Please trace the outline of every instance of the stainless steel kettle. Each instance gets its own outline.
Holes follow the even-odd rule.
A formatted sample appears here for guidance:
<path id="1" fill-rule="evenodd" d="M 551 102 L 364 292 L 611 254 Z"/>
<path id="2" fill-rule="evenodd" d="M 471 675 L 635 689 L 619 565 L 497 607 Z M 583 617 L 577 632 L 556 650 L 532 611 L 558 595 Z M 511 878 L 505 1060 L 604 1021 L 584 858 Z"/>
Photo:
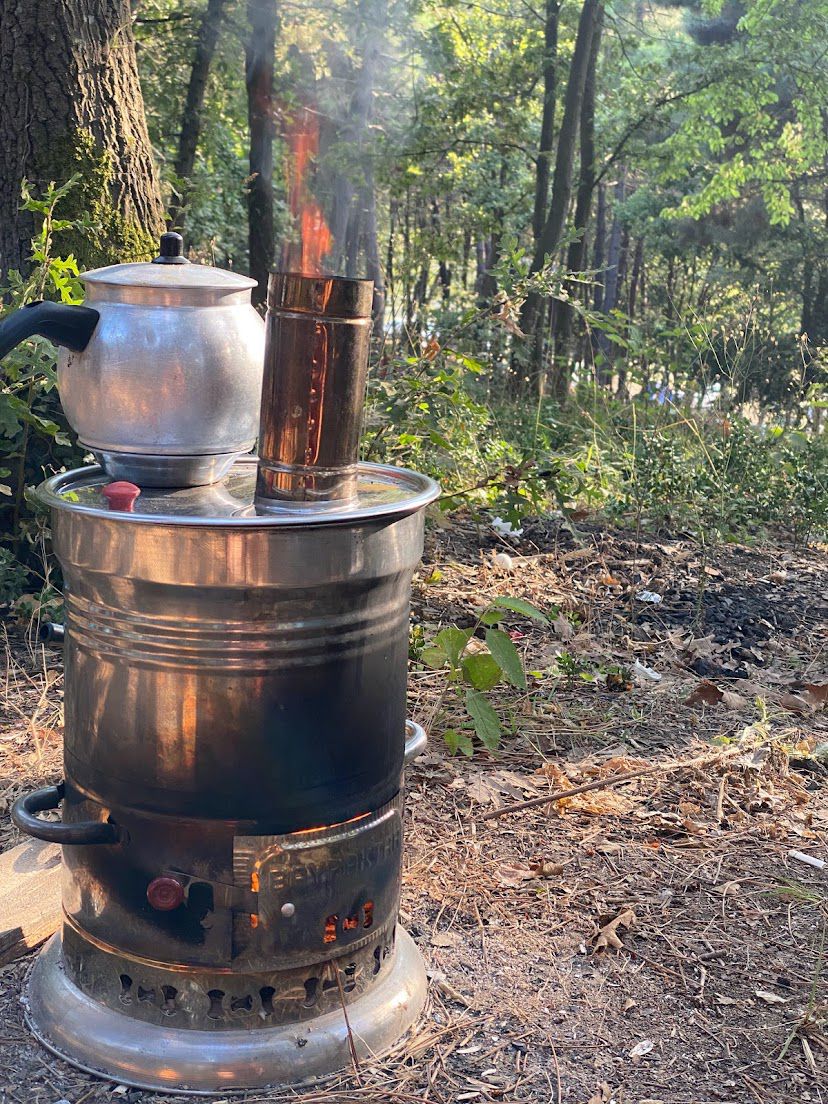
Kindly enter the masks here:
<path id="1" fill-rule="evenodd" d="M 89 449 L 113 478 L 130 480 L 141 486 L 198 486 L 220 480 L 236 456 L 254 447 L 258 426 L 264 347 L 264 323 L 249 300 L 254 280 L 217 268 L 190 263 L 183 256 L 181 235 L 168 233 L 161 236 L 161 255 L 152 262 L 114 265 L 82 274 L 87 305 L 82 307 L 50 303 L 33 303 L 13 313 L 0 326 L 0 358 L 26 337 L 41 333 L 59 345 L 58 387 L 64 411 L 82 446 Z"/>

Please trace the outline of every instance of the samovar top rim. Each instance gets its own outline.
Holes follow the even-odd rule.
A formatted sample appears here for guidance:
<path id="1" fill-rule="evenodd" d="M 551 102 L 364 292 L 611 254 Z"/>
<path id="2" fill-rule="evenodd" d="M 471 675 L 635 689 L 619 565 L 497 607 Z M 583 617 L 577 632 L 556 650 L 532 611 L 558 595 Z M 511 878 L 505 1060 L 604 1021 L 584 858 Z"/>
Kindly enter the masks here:
<path id="1" fill-rule="evenodd" d="M 60 473 L 46 480 L 37 488 L 36 495 L 40 503 L 52 509 L 131 524 L 221 527 L 237 529 L 288 528 L 389 520 L 419 511 L 439 496 L 440 488 L 434 480 L 420 473 L 391 465 L 364 463 L 358 465 L 357 494 L 353 499 L 339 503 L 286 503 L 284 507 L 257 513 L 254 503 L 256 475 L 256 456 L 246 456 L 239 459 L 219 482 L 205 486 L 180 488 L 143 487 L 130 512 L 111 508 L 101 492 L 112 481 L 100 465 L 90 465 Z"/>

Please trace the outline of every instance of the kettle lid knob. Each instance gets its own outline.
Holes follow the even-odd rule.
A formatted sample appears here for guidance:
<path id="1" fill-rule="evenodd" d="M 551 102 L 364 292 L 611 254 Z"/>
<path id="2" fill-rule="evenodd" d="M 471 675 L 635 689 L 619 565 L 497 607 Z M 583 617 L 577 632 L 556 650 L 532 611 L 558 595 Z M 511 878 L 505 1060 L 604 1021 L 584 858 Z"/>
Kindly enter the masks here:
<path id="1" fill-rule="evenodd" d="M 160 236 L 160 253 L 151 263 L 156 264 L 173 264 L 178 265 L 191 263 L 183 255 L 183 237 L 178 233 L 171 231 L 167 231 Z"/>
<path id="2" fill-rule="evenodd" d="M 107 500 L 110 510 L 121 512 L 133 512 L 135 501 L 141 493 L 139 486 L 127 481 L 116 481 L 102 487 L 100 492 Z"/>

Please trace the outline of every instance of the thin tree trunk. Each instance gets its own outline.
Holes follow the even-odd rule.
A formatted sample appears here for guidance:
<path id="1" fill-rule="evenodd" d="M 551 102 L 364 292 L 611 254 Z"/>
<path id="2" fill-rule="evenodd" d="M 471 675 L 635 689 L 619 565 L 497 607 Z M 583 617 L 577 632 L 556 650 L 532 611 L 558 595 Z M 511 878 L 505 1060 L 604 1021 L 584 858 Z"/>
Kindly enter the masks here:
<path id="1" fill-rule="evenodd" d="M 246 78 L 249 130 L 249 158 L 250 180 L 248 192 L 249 274 L 258 282 L 251 296 L 256 305 L 266 300 L 268 274 L 274 259 L 275 248 L 273 206 L 273 176 L 274 110 L 274 59 L 278 17 L 276 0 L 248 0 L 247 11 L 249 34 L 246 44 Z"/>
<path id="2" fill-rule="evenodd" d="M 580 146 L 580 165 L 574 217 L 574 228 L 578 236 L 569 246 L 566 265 L 567 271 L 575 273 L 583 271 L 586 266 L 587 234 L 595 182 L 595 110 L 596 72 L 602 31 L 603 11 L 593 35 L 579 126 Z M 557 302 L 555 306 L 553 338 L 554 358 L 553 393 L 559 402 L 564 400 L 568 389 L 571 372 L 570 345 L 575 311 L 569 302 Z M 566 288 L 570 296 L 578 296 L 578 285 L 569 283 Z"/>
<path id="3" fill-rule="evenodd" d="M 567 83 L 563 115 L 556 153 L 554 179 L 549 210 L 535 248 L 531 271 L 535 273 L 541 270 L 547 256 L 552 255 L 560 242 L 570 200 L 575 149 L 594 32 L 603 11 L 603 0 L 584 0 L 580 16 L 574 51 Z M 529 360 L 540 389 L 543 385 L 543 324 L 538 325 L 539 317 L 544 315 L 544 301 L 536 292 L 527 297 L 521 312 L 521 328 L 530 340 Z"/>
<path id="4" fill-rule="evenodd" d="M 608 315 L 616 308 L 620 281 L 621 246 L 623 230 L 617 207 L 624 202 L 626 191 L 626 169 L 622 168 L 620 177 L 616 184 L 615 190 L 613 219 L 608 243 L 606 264 L 603 275 L 603 312 Z M 599 367 L 598 380 L 605 387 L 611 382 L 613 371 L 613 348 L 611 340 L 604 331 L 599 331 L 598 343 L 602 356 L 602 361 Z"/>
<path id="5" fill-rule="evenodd" d="M 366 169 L 366 184 L 364 192 L 364 238 L 366 262 L 366 277 L 374 281 L 373 320 L 373 331 L 375 339 L 380 340 L 384 337 L 386 293 L 384 276 L 380 256 L 377 227 L 376 204 L 376 192 L 372 166 L 370 164 Z"/>
<path id="6" fill-rule="evenodd" d="M 201 134 L 203 109 L 209 74 L 228 0 L 208 0 L 199 28 L 181 123 L 178 145 L 174 166 L 179 191 L 170 206 L 170 216 L 173 226 L 179 230 L 183 229 L 185 213 L 188 201 L 187 191 L 195 163 L 196 154 Z"/>
<path id="7" fill-rule="evenodd" d="M 533 223 L 533 231 L 535 243 L 539 241 L 546 216 L 553 145 L 556 104 L 558 27 L 560 0 L 546 0 L 543 69 L 543 79 L 544 93 L 539 148 L 536 171 Z"/>
<path id="8" fill-rule="evenodd" d="M 606 241 L 606 185 L 602 182 L 598 184 L 597 193 L 596 213 L 592 262 L 592 270 L 598 274 L 603 273 Z M 589 355 L 591 367 L 594 367 L 595 356 L 597 348 L 597 335 L 594 331 L 590 331 L 584 343 L 585 352 L 584 359 Z M 604 299 L 604 286 L 600 279 L 596 279 L 593 291 L 593 311 L 598 312 L 603 311 Z"/>
<path id="9" fill-rule="evenodd" d="M 391 344 L 392 350 L 396 351 L 397 343 L 397 295 L 396 272 L 395 239 L 399 204 L 397 200 L 389 199 L 389 224 L 386 257 L 386 306 L 390 303 L 391 327 Z"/>
<path id="10" fill-rule="evenodd" d="M 340 268 L 345 267 L 350 275 L 357 275 L 359 257 L 353 252 L 353 243 L 365 238 L 364 205 L 367 182 L 365 165 L 370 160 L 369 129 L 374 103 L 374 92 L 382 45 L 388 16 L 386 0 L 361 0 L 358 6 L 357 39 L 362 45 L 359 66 L 355 73 L 347 59 L 337 61 L 335 71 L 342 80 L 352 82 L 354 90 L 343 118 L 333 121 L 331 148 L 325 150 L 324 160 L 332 151 L 329 185 L 332 197 L 330 217 L 330 227 L 334 239 L 335 263 Z"/>
<path id="11" fill-rule="evenodd" d="M 627 298 L 628 333 L 635 316 L 639 280 L 642 276 L 643 266 L 643 238 L 639 237 L 636 242 L 629 282 Z M 630 359 L 630 348 L 624 351 L 624 358 L 618 368 L 618 394 L 626 393 L 627 369 Z"/>
<path id="12" fill-rule="evenodd" d="M 94 233 L 62 233 L 60 250 L 73 253 L 84 268 L 121 260 L 148 259 L 157 252 L 157 235 L 163 228 L 163 208 L 148 136 L 136 62 L 129 0 L 0 0 L 0 265 L 1 283 L 10 270 L 26 271 L 35 223 L 34 213 L 20 210 L 21 182 L 26 179 L 33 194 L 40 195 L 51 180 L 60 183 L 79 173 L 79 183 L 62 204 L 59 216 L 70 219 L 94 210 L 99 229 Z"/>

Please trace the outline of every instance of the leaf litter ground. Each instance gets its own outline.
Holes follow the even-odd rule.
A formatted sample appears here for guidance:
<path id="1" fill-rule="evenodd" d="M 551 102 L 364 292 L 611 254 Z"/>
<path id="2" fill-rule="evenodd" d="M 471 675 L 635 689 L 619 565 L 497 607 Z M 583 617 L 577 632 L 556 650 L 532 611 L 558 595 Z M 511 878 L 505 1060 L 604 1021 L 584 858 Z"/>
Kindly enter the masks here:
<path id="1" fill-rule="evenodd" d="M 695 544 L 584 525 L 576 536 L 555 520 L 528 523 L 520 540 L 505 538 L 460 516 L 429 532 L 424 566 L 415 585 L 414 617 L 429 640 L 445 625 L 471 627 L 487 602 L 507 594 L 559 611 L 547 625 L 507 619 L 531 676 L 527 692 L 503 685 L 489 695 L 509 731 L 498 754 L 451 759 L 438 736 L 443 729 L 468 723 L 459 696 L 444 692 L 444 676 L 413 664 L 410 712 L 433 733 L 428 752 L 408 773 L 406 862 L 402 917 L 426 957 L 431 981 L 428 1007 L 417 1029 L 388 1057 L 303 1092 L 246 1094 L 247 1101 L 368 1102 L 562 1101 L 566 1104 L 772 1104 L 828 1100 L 828 873 L 789 856 L 791 850 L 828 861 L 828 778 L 821 746 L 828 742 L 825 702 L 828 608 L 828 554 L 727 546 L 702 558 Z M 58 653 L 11 645 L 5 674 L 0 772 L 5 810 L 19 792 L 59 777 L 62 678 Z M 30 959 L 0 970 L 0 1003 L 3 1015 L 0 1098 L 19 1104 L 183 1100 L 118 1089 L 75 1072 L 31 1043 L 23 1026 L 19 996 Z M 508 813 L 509 807 L 602 780 L 610 783 L 559 801 Z M 17 842 L 5 815 L 3 845 Z M 610 781 L 629 772 L 640 775 L 624 784 Z M 572 661 L 561 674 L 560 652 Z"/>

